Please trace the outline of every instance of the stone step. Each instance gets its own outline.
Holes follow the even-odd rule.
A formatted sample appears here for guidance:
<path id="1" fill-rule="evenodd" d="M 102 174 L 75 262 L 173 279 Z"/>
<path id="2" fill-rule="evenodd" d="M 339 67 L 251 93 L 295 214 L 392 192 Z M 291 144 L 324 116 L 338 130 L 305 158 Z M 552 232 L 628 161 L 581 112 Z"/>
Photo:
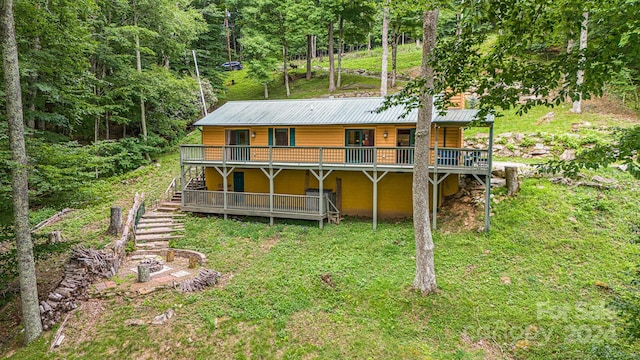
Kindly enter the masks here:
<path id="1" fill-rule="evenodd" d="M 141 229 L 137 229 L 136 233 L 136 237 L 140 235 L 161 234 L 166 234 L 168 235 L 174 232 L 177 232 L 184 231 L 184 228 L 178 228 L 165 227 L 161 228 Z"/>
<path id="2" fill-rule="evenodd" d="M 183 228 L 184 224 L 179 222 L 165 221 L 160 221 L 162 222 L 141 223 L 138 224 L 137 227 L 139 229 L 162 228 L 166 228 L 164 227 L 173 228 Z"/>
<path id="3" fill-rule="evenodd" d="M 153 249 L 158 248 L 168 248 L 168 241 L 156 241 L 154 242 L 143 243 L 139 243 L 138 242 L 137 247 L 141 248 L 145 248 L 149 249 L 149 248 Z"/>
<path id="4" fill-rule="evenodd" d="M 179 239 L 184 237 L 184 235 L 176 235 L 156 234 L 151 234 L 147 235 L 142 235 L 136 236 L 136 242 L 146 242 L 159 241 L 164 240 Z"/>
<path id="5" fill-rule="evenodd" d="M 163 223 L 172 224 L 182 224 L 182 219 L 176 218 L 177 219 L 164 217 L 162 218 L 144 218 L 144 217 L 139 220 L 138 224 L 147 225 Z"/>
<path id="6" fill-rule="evenodd" d="M 186 214 L 180 213 L 160 212 L 151 212 L 143 215 L 143 219 L 156 218 L 171 218 L 182 217 L 186 217 Z"/>
<path id="7" fill-rule="evenodd" d="M 168 201 L 164 201 L 166 202 L 161 202 L 160 205 L 162 207 L 171 207 L 176 208 L 176 209 L 181 207 L 181 203 L 180 202 Z"/>
<path id="8" fill-rule="evenodd" d="M 180 208 L 170 207 L 165 206 L 161 206 L 155 209 L 156 212 L 176 212 L 180 211 Z"/>

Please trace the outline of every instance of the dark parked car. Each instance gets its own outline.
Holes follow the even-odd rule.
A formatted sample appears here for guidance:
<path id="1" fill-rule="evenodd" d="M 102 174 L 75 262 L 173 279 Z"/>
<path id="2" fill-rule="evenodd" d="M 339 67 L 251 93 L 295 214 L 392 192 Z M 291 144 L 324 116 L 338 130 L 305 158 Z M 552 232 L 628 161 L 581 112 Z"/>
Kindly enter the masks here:
<path id="1" fill-rule="evenodd" d="M 225 70 L 241 70 L 243 69 L 243 65 L 238 61 L 232 61 L 230 62 L 226 62 L 221 65 Z"/>

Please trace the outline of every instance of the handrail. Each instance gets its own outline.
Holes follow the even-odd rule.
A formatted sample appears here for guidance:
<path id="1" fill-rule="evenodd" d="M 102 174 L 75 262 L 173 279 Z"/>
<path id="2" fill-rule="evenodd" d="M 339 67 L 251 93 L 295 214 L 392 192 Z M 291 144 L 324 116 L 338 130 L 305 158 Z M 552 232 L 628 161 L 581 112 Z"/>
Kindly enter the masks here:
<path id="1" fill-rule="evenodd" d="M 222 163 L 223 165 L 245 163 L 293 164 L 350 165 L 358 166 L 363 165 L 376 167 L 382 166 L 412 167 L 414 162 L 415 147 L 361 147 L 357 146 L 347 147 L 319 147 L 297 146 L 292 147 L 227 145 L 222 146 L 206 145 L 182 145 L 180 150 L 182 162 L 207 162 Z M 484 169 L 488 168 L 489 149 L 483 149 L 448 147 L 432 147 L 429 152 L 428 164 L 433 166 Z"/>

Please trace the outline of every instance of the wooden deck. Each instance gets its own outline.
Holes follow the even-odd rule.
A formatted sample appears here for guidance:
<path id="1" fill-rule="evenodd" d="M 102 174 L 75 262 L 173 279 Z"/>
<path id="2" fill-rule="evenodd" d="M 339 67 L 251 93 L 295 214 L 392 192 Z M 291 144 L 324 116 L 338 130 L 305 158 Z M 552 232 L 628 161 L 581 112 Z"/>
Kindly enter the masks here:
<path id="1" fill-rule="evenodd" d="M 180 150 L 181 156 L 181 164 L 195 166 L 215 166 L 257 168 L 307 169 L 360 170 L 369 170 L 413 172 L 414 147 L 406 147 L 385 148 L 377 147 L 278 147 L 183 145 Z M 428 161 L 431 172 L 459 174 L 486 174 L 489 168 L 489 151 L 485 149 L 445 148 L 432 148 Z"/>
<path id="2" fill-rule="evenodd" d="M 319 196 L 313 196 L 280 194 L 233 192 L 194 190 L 184 190 L 182 194 L 183 200 L 182 210 L 192 212 L 265 217 L 274 218 L 285 218 L 322 221 L 328 217 L 328 211 L 331 207 L 326 198 L 321 210 Z"/>

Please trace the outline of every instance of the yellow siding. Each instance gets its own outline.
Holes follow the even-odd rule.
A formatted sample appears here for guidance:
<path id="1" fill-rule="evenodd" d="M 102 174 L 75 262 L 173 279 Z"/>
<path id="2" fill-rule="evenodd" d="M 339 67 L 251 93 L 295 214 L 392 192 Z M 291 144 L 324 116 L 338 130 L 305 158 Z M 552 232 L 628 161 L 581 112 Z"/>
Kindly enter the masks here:
<path id="1" fill-rule="evenodd" d="M 221 127 L 211 126 L 202 126 L 202 142 L 204 145 L 208 145 L 221 146 L 225 144 L 225 129 Z"/>
<path id="2" fill-rule="evenodd" d="M 380 147 L 397 147 L 397 129 L 409 129 L 413 127 L 405 125 L 388 124 L 390 125 L 385 125 L 369 126 L 365 125 L 353 126 L 304 126 L 296 127 L 295 145 L 299 147 L 345 147 L 345 129 L 375 129 L 375 146 Z M 268 146 L 268 127 L 261 127 L 227 128 L 212 126 L 204 126 L 202 134 L 203 144 L 207 145 L 220 146 L 225 145 L 225 130 L 249 130 L 251 134 L 255 133 L 255 137 L 251 137 L 250 142 L 252 146 Z M 463 132 L 461 127 L 455 127 L 439 127 L 437 131 L 438 135 L 438 147 L 462 147 Z M 431 145 L 435 146 L 435 127 L 432 127 L 431 136 Z M 383 138 L 385 130 L 387 133 L 387 139 Z M 446 143 L 445 140 L 445 128 L 446 130 Z"/>

